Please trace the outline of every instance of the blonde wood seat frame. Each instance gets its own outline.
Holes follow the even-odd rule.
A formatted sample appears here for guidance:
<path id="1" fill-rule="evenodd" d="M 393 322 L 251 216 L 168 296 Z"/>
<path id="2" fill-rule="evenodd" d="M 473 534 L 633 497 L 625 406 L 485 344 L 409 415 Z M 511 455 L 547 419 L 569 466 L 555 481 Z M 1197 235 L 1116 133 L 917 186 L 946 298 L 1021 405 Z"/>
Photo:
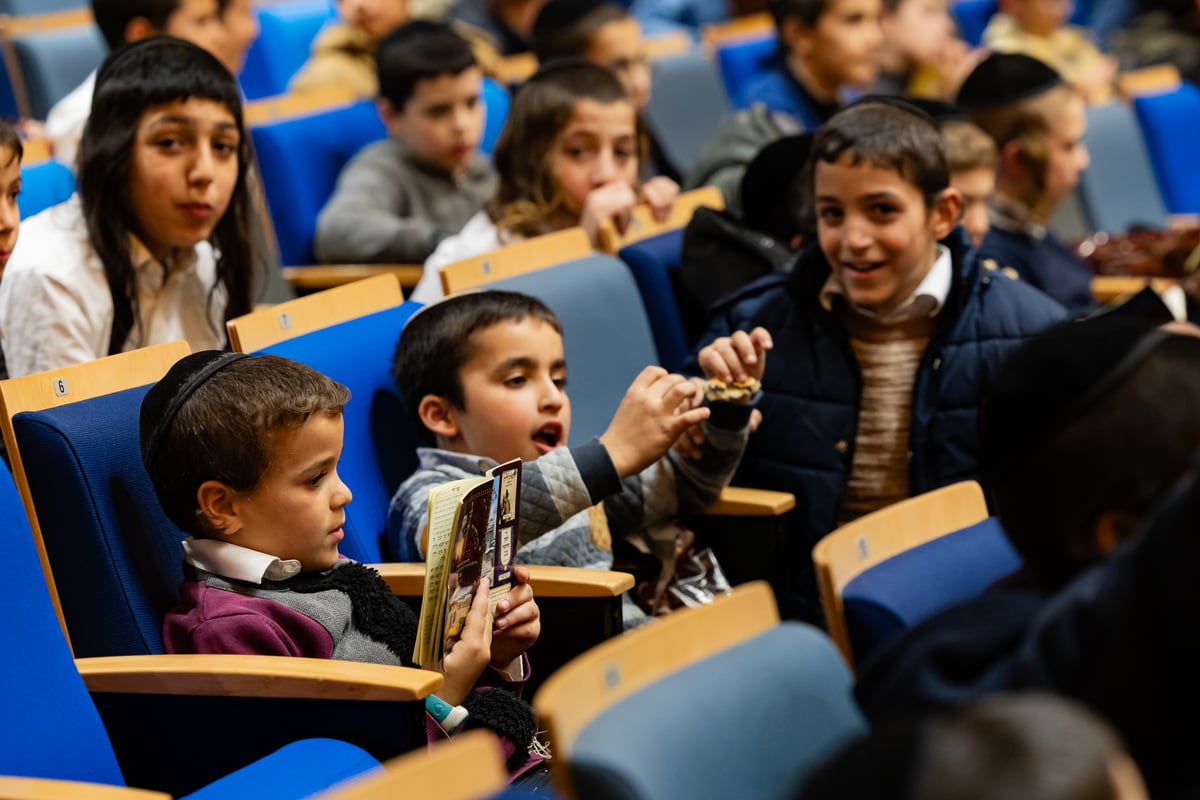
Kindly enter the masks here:
<path id="1" fill-rule="evenodd" d="M 824 537 L 813 549 L 813 558 L 829 633 L 853 669 L 854 663 L 845 621 L 842 592 L 848 582 L 866 570 L 903 552 L 981 521 L 989 515 L 981 487 L 974 481 L 963 481 L 908 499 L 862 517 L 839 528 Z"/>
<path id="2" fill-rule="evenodd" d="M 737 586 L 730 595 L 718 597 L 710 605 L 679 610 L 652 624 L 628 632 L 597 646 L 565 665 L 545 682 L 532 701 L 536 714 L 548 731 L 551 748 L 556 758 L 569 763 L 574 742 L 580 732 L 605 709 L 643 688 L 691 664 L 750 639 L 780 623 L 772 589 L 761 581 Z M 570 798 L 576 796 L 564 769 L 553 772 L 557 788 Z"/>
<path id="3" fill-rule="evenodd" d="M 720 210 L 725 209 L 725 202 L 720 190 L 712 185 L 683 193 L 678 196 L 667 217 L 661 221 L 655 220 L 652 211 L 648 206 L 640 205 L 633 210 L 629 225 L 624 233 L 619 233 L 611 221 L 606 221 L 601 227 L 599 234 L 599 250 L 614 255 L 622 248 L 640 241 L 671 231 L 683 228 L 690 222 L 697 208 L 704 207 Z"/>

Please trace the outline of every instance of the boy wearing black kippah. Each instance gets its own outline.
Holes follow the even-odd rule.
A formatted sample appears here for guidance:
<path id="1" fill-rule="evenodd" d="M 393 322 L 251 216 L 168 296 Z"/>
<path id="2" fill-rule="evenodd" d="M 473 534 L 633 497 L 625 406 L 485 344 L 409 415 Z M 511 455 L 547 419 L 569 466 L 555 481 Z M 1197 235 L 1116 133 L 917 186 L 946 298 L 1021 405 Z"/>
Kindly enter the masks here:
<path id="1" fill-rule="evenodd" d="M 996 184 L 990 211 L 991 229 L 979 249 L 982 257 L 1014 270 L 1026 282 L 1064 304 L 1076 317 L 1091 312 L 1096 305 L 1091 292 L 1091 271 L 1048 227 L 1052 214 L 1077 186 L 1080 173 L 1089 165 L 1089 155 L 1083 139 L 1087 126 L 1084 99 L 1052 69 L 1027 55 L 994 54 L 981 62 L 963 84 L 956 101 L 976 124 L 995 140 L 999 157 Z"/>
<path id="2" fill-rule="evenodd" d="M 180 603 L 163 621 L 163 646 L 167 653 L 267 655 L 335 659 L 410 667 L 418 620 L 373 569 L 338 555 L 350 490 L 337 475 L 343 436 L 342 408 L 350 396 L 345 387 L 303 365 L 285 358 L 205 351 L 183 357 L 144 397 L 140 420 L 142 457 L 164 511 L 190 537 L 184 541 L 185 579 L 180 588 Z M 529 672 L 525 653 L 540 633 L 540 616 L 525 569 L 517 568 L 515 589 L 499 601 L 494 620 L 489 609 L 487 580 L 481 581 L 459 642 L 445 656 L 443 687 L 426 698 L 426 732 L 431 741 L 444 738 L 465 725 L 488 727 L 501 736 L 510 768 L 521 774 L 542 760 L 528 751 L 537 727 L 531 711 L 517 696 Z"/>

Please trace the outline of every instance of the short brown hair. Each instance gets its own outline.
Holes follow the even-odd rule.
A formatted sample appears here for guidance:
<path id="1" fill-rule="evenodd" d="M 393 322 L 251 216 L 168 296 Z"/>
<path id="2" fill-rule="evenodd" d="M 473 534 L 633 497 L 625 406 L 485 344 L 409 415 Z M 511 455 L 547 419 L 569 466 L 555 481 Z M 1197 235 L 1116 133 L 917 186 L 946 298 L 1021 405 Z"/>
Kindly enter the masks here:
<path id="1" fill-rule="evenodd" d="M 196 537 L 217 535 L 198 510 L 197 489 L 208 480 L 217 480 L 242 493 L 252 492 L 269 469 L 277 435 L 282 430 L 296 430 L 315 414 L 339 416 L 350 397 L 349 389 L 305 365 L 279 356 L 264 355 L 235 360 L 212 375 L 184 402 L 164 435 L 151 477 L 163 509 L 178 526 Z"/>
<path id="2" fill-rule="evenodd" d="M 977 125 L 966 120 L 949 120 L 941 126 L 948 166 L 951 173 L 963 172 L 976 169 L 986 169 L 994 171 L 998 163 L 998 153 L 995 141 Z"/>
<path id="3" fill-rule="evenodd" d="M 1067 84 L 1058 84 L 1040 94 L 1005 105 L 969 110 L 970 119 L 994 140 L 998 152 L 1002 151 L 1011 142 L 1019 142 L 1022 157 L 1035 177 L 1034 188 L 1040 195 L 1044 187 L 1044 175 L 1048 158 L 1047 145 L 1052 127 L 1051 116 L 1054 110 L 1061 107 L 1068 98 L 1078 95 L 1077 91 Z"/>

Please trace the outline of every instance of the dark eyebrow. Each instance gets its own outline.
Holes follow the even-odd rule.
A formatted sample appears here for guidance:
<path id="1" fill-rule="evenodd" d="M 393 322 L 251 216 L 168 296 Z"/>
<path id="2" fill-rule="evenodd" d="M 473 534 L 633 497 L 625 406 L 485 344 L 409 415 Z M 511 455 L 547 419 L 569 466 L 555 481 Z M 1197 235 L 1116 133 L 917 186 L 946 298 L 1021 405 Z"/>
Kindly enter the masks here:
<path id="1" fill-rule="evenodd" d="M 500 363 L 496 368 L 495 372 L 501 372 L 516 368 L 528 369 L 535 366 L 535 361 L 531 357 L 525 356 L 515 356 Z"/>
<path id="2" fill-rule="evenodd" d="M 339 458 L 335 455 L 311 463 L 302 470 L 300 474 L 307 474 L 317 470 L 321 470 L 326 469 L 336 464 Z"/>
<path id="3" fill-rule="evenodd" d="M 193 128 L 198 127 L 195 118 L 182 115 L 167 115 L 154 120 L 151 126 L 152 128 L 169 125 L 180 125 Z M 222 121 L 216 123 L 213 127 L 217 129 L 238 131 L 238 127 L 236 123 L 231 121 Z"/>

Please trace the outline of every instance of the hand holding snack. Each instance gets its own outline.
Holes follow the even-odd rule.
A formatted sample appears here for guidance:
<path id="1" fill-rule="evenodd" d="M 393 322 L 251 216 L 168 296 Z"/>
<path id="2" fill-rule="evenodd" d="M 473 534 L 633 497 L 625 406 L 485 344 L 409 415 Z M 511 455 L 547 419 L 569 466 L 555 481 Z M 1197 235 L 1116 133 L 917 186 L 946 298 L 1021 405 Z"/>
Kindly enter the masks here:
<path id="1" fill-rule="evenodd" d="M 682 376 L 668 373 L 660 367 L 646 367 L 634 381 L 627 391 L 608 428 L 599 439 L 606 448 L 619 476 L 623 478 L 640 472 L 666 453 L 685 429 L 709 417 L 709 409 L 702 407 L 688 409 L 682 404 L 696 392 L 695 385 Z"/>
<path id="2" fill-rule="evenodd" d="M 773 347 L 773 341 L 765 328 L 757 327 L 752 332 L 738 331 L 729 336 L 718 338 L 701 350 L 698 357 L 699 363 L 708 381 L 704 391 L 709 400 L 738 401 L 748 399 L 758 390 L 766 361 L 765 353 Z"/>

